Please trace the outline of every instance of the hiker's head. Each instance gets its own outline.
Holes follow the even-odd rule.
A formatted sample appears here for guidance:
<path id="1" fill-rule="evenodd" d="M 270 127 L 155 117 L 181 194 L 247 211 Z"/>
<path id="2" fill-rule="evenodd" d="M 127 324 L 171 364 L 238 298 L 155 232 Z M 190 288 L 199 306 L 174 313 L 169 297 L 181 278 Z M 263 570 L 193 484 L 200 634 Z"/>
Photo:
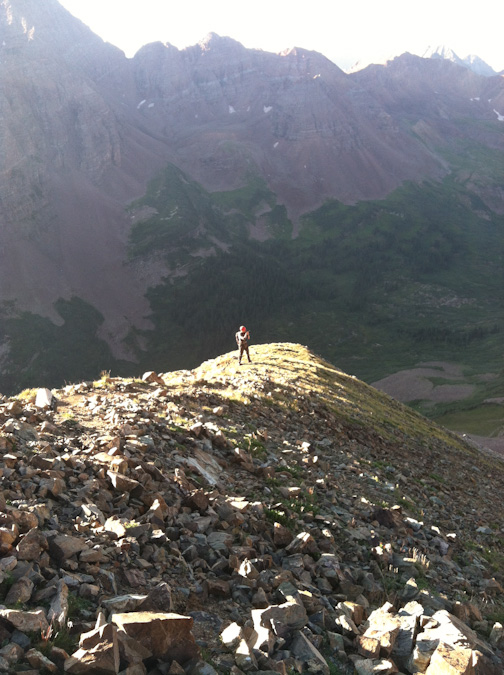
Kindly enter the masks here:
<path id="1" fill-rule="evenodd" d="M 246 327 L 244 326 L 240 326 L 240 332 L 246 332 Z"/>

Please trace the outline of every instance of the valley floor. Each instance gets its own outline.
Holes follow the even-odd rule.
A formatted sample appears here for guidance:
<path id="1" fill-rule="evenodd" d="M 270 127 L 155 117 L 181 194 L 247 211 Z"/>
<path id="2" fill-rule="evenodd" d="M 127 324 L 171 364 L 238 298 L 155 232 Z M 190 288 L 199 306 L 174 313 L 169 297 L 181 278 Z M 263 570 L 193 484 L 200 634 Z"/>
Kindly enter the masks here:
<path id="1" fill-rule="evenodd" d="M 404 403 L 411 404 L 421 402 L 423 409 L 426 413 L 429 407 L 460 402 L 470 398 L 474 395 L 477 385 L 466 378 L 461 365 L 445 362 L 431 362 L 419 364 L 416 368 L 400 371 L 373 383 L 373 386 Z M 471 441 L 479 448 L 504 455 L 504 398 L 483 400 L 483 404 L 472 410 L 490 410 L 489 406 L 497 406 L 495 415 L 487 421 L 485 433 L 470 433 L 471 425 L 468 420 L 464 425 L 463 415 L 445 415 L 437 419 L 438 422 L 458 433 L 464 438 Z M 479 381 L 488 381 L 498 377 L 492 373 L 478 376 Z"/>

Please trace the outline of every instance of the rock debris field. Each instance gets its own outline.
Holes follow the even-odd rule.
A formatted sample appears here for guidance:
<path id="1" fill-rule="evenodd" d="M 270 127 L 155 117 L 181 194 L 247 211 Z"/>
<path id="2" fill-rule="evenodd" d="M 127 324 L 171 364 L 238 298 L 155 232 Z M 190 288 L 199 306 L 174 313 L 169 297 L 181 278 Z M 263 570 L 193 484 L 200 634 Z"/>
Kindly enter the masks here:
<path id="1" fill-rule="evenodd" d="M 354 674 L 501 675 L 504 671 L 504 575 L 503 461 L 482 453 L 384 394 L 335 368 L 299 345 L 283 343 L 252 347 L 252 364 L 237 365 L 236 354 L 225 354 L 191 371 L 148 373 L 134 381 L 103 374 L 97 381 L 69 385 L 60 390 L 34 389 L 0 401 L 0 672 L 148 675 L 191 675 L 275 673 Z"/>

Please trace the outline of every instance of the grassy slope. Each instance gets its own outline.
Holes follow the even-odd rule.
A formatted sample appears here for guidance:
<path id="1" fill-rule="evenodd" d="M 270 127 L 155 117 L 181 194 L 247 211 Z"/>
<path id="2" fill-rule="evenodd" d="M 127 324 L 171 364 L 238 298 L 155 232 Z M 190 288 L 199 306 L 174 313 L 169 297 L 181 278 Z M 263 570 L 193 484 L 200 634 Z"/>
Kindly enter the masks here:
<path id="1" fill-rule="evenodd" d="M 473 451 L 455 435 L 432 423 L 428 419 L 355 377 L 344 372 L 302 345 L 293 343 L 269 343 L 256 345 L 250 348 L 253 360 L 252 367 L 247 364 L 241 369 L 236 364 L 236 352 L 230 352 L 203 363 L 191 373 L 194 377 L 193 386 L 203 386 L 208 390 L 216 389 L 220 397 L 233 399 L 239 397 L 246 402 L 250 397 L 259 398 L 268 405 L 272 403 L 296 411 L 299 397 L 305 396 L 316 401 L 317 405 L 326 405 L 342 422 L 371 431 L 389 441 L 395 441 L 404 434 L 417 445 L 428 444 L 434 439 L 441 440 L 464 454 Z M 187 371 L 178 371 L 162 376 L 169 386 L 177 386 L 187 380 Z M 267 377 L 274 385 L 273 392 L 261 394 L 257 385 L 258 375 Z M 229 377 L 238 374 L 241 378 L 242 389 L 237 391 L 236 382 L 229 383 Z M 250 382 L 249 389 L 242 384 Z"/>

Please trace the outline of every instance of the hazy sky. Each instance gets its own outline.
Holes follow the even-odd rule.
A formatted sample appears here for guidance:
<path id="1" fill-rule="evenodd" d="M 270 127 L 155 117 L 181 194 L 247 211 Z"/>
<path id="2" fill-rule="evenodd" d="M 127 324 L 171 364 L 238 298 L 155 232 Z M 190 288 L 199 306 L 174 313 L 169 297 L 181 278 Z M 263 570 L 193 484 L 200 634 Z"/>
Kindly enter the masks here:
<path id="1" fill-rule="evenodd" d="M 500 0 L 482 0 L 467 3 L 460 0 L 333 0 L 257 0 L 250 2 L 235 0 L 60 0 L 61 4 L 104 39 L 121 48 L 130 57 L 143 45 L 155 41 L 167 42 L 179 48 L 195 44 L 211 32 L 234 38 L 246 47 L 278 52 L 293 46 L 319 51 L 345 70 L 358 61 L 379 62 L 407 51 L 421 56 L 429 46 L 446 45 L 462 58 L 470 54 L 478 55 L 497 71 L 504 70 L 504 2 Z"/>

